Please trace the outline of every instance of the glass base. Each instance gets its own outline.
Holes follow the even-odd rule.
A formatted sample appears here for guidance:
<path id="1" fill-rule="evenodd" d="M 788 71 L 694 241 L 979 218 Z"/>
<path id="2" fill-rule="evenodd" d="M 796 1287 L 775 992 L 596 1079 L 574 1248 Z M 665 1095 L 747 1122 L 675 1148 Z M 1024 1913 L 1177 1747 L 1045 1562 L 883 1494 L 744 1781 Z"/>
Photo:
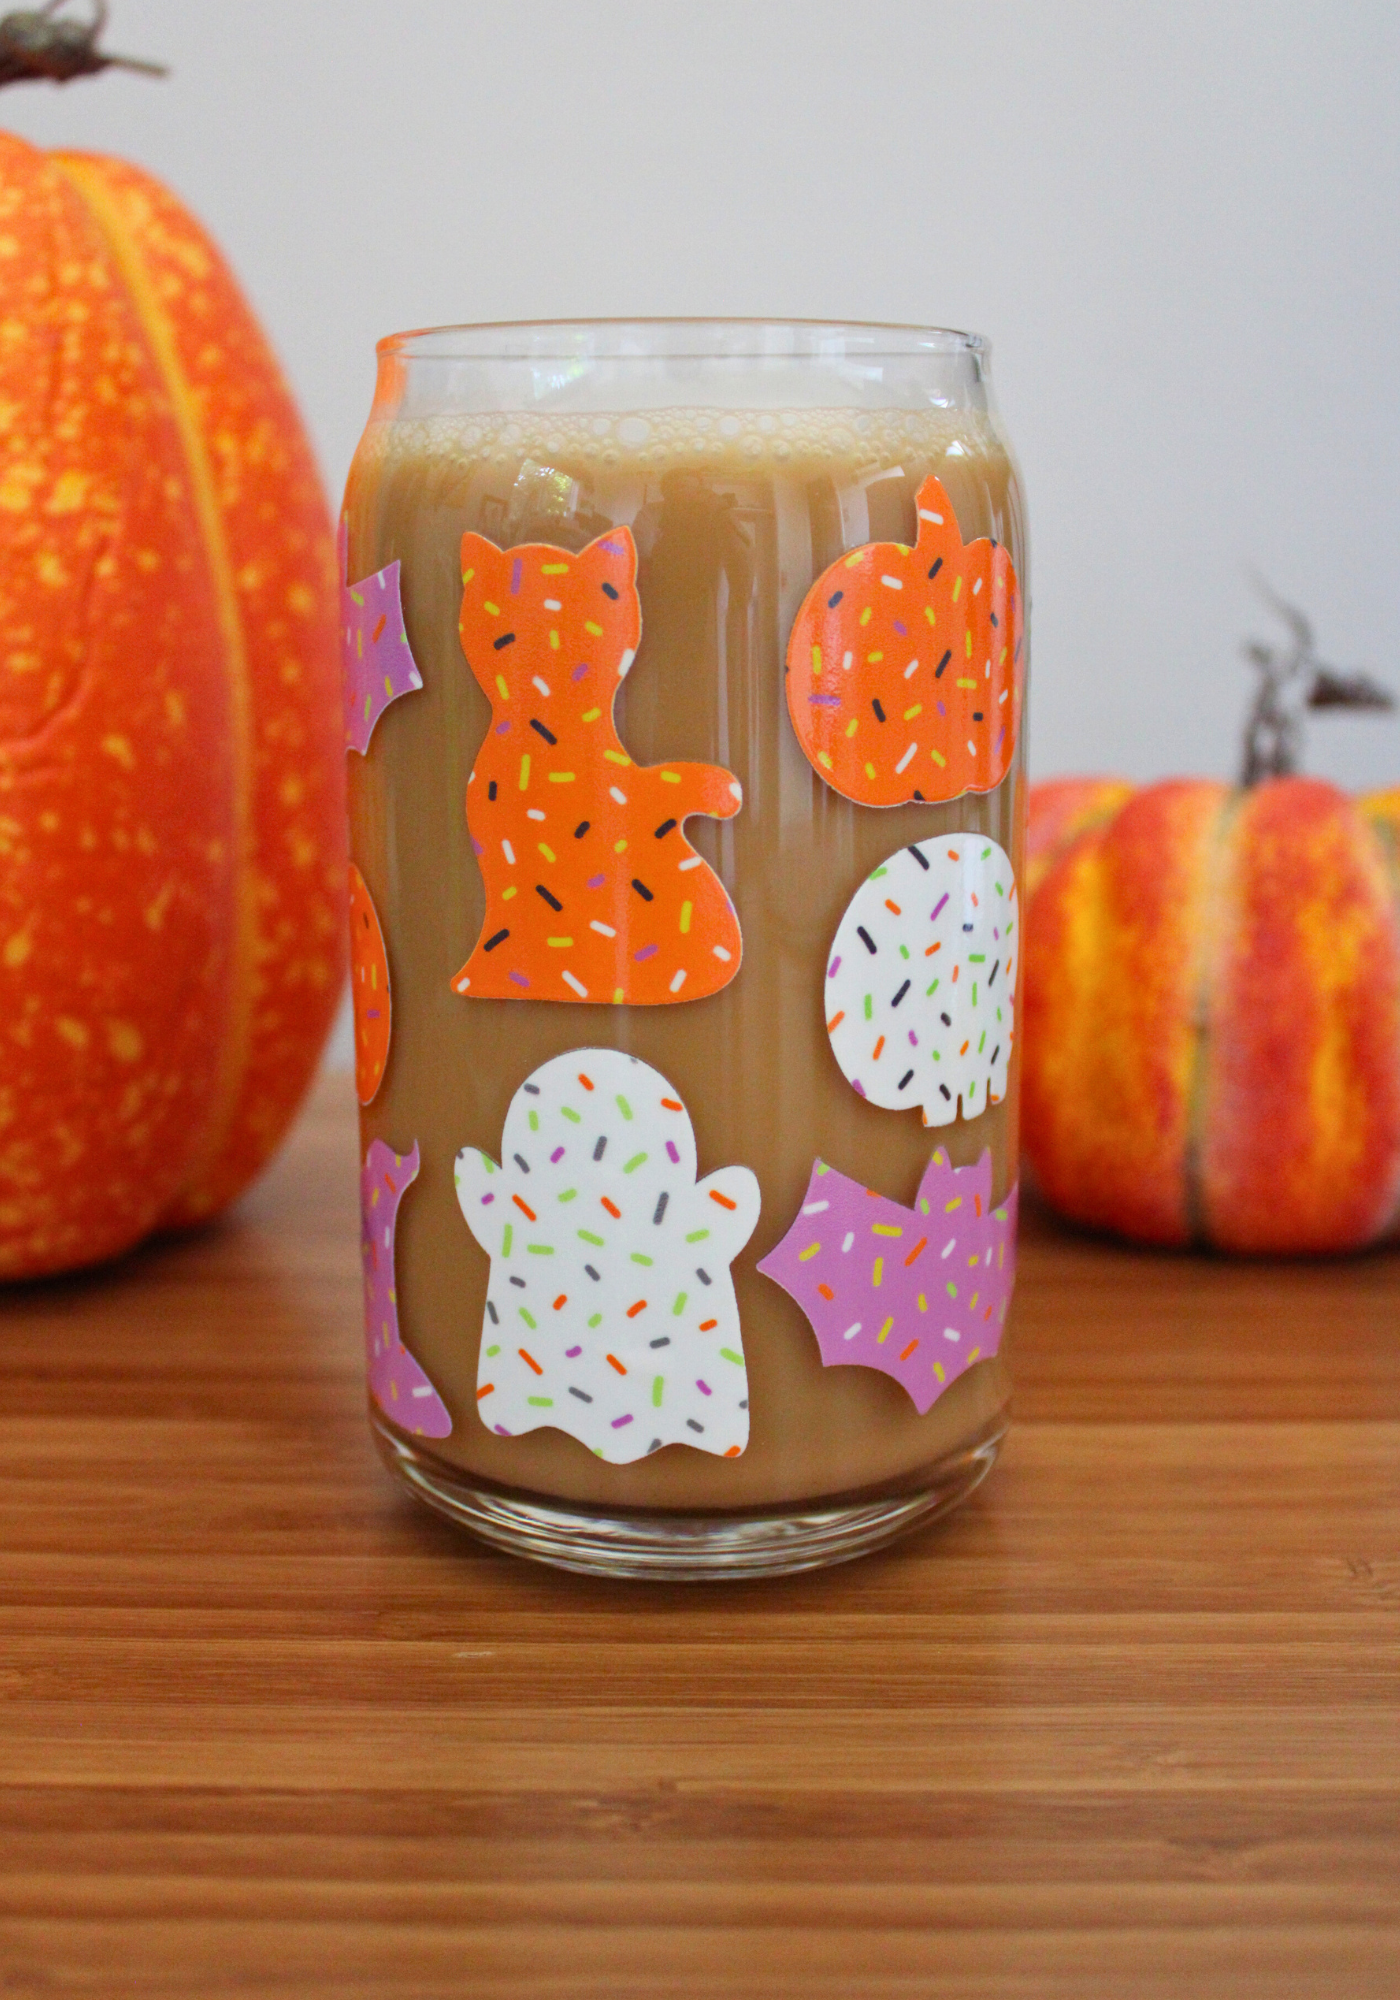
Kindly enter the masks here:
<path id="1" fill-rule="evenodd" d="M 749 1513 L 607 1512 L 510 1491 L 479 1481 L 422 1451 L 370 1410 L 371 1423 L 380 1453 L 391 1470 L 426 1505 L 499 1549 L 579 1574 L 692 1581 L 789 1574 L 853 1560 L 952 1510 L 981 1483 L 997 1457 L 1006 1426 L 1000 1417 L 967 1447 L 934 1463 L 898 1489 L 847 1494 L 817 1504 Z"/>

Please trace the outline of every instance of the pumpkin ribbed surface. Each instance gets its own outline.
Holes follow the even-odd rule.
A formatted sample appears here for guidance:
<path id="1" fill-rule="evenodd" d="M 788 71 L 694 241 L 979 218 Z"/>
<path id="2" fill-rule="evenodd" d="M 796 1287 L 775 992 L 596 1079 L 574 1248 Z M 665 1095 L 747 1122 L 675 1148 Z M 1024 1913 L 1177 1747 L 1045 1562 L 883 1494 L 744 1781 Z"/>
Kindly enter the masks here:
<path id="1" fill-rule="evenodd" d="M 343 962 L 344 845 L 334 563 L 329 523 L 311 455 L 276 364 L 216 248 L 167 191 L 136 169 L 107 159 L 43 153 L 0 135 L 0 1048 L 0 1275 L 33 1275 L 112 1255 L 160 1224 L 191 1222 L 222 1207 L 264 1163 L 290 1118 L 313 1067 L 338 996 Z"/>
<path id="2" fill-rule="evenodd" d="M 1026 1151 L 1049 1201 L 1076 1220 L 1149 1241 L 1182 1244 L 1198 1239 L 1253 1253 L 1349 1250 L 1392 1232 L 1400 1209 L 1400 880 L 1394 864 L 1400 793 L 1357 802 L 1317 779 L 1271 779 L 1242 794 L 1201 780 L 1165 783 L 1137 791 L 1052 786 L 1044 815 L 1031 791 L 1032 845 L 1040 815 L 1039 872 L 1027 918 L 1023 1128 Z"/>

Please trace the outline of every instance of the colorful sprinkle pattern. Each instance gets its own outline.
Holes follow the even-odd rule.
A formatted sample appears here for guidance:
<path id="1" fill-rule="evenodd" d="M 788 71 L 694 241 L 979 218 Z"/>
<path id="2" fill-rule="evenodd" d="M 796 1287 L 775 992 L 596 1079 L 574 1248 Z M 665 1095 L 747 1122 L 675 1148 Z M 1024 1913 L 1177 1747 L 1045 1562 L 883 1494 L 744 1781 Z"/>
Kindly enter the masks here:
<path id="1" fill-rule="evenodd" d="M 470 668 L 492 704 L 492 719 L 467 786 L 467 819 L 486 891 L 486 914 L 476 947 L 451 983 L 466 997 L 657 1005 L 701 999 L 724 987 L 739 971 L 742 947 L 738 920 L 721 881 L 685 839 L 682 822 L 693 813 L 726 820 L 740 810 L 742 789 L 729 771 L 686 762 L 639 768 L 624 749 L 613 722 L 613 703 L 641 638 L 635 547 L 629 530 L 618 527 L 577 553 L 540 543 L 503 551 L 474 533 L 463 536 L 460 638 Z"/>
<path id="2" fill-rule="evenodd" d="M 730 1266 L 759 1220 L 760 1192 L 755 1174 L 739 1165 L 720 1169 L 698 1183 L 696 1145 L 688 1113 L 669 1082 L 650 1066 L 617 1050 L 583 1048 L 540 1066 L 514 1095 L 504 1123 L 501 1165 L 472 1147 L 456 1156 L 456 1189 L 463 1216 L 492 1261 L 478 1367 L 477 1407 L 485 1424 L 504 1437 L 549 1425 L 567 1432 L 605 1460 L 626 1464 L 676 1442 L 731 1458 L 744 1451 L 749 1434 L 747 1375 Z"/>
<path id="3" fill-rule="evenodd" d="M 812 767 L 840 794 L 858 803 L 881 807 L 914 800 L 943 801 L 996 788 L 1012 765 L 1024 679 L 1021 597 L 1007 550 L 988 539 L 963 544 L 952 505 L 936 477 L 925 479 L 917 495 L 918 538 L 915 545 L 872 543 L 836 560 L 815 582 L 794 623 L 788 649 L 787 699 L 794 730 Z"/>
<path id="4" fill-rule="evenodd" d="M 348 526 L 342 518 L 338 538 L 341 579 L 341 621 L 346 747 L 366 755 L 378 718 L 395 699 L 424 686 L 407 639 L 400 590 L 401 563 L 397 560 L 352 586 L 348 580 Z"/>
<path id="5" fill-rule="evenodd" d="M 827 1032 L 840 1067 L 859 1095 L 886 1109 L 921 1106 L 926 1127 L 975 1116 L 1003 1099 L 1014 1032 L 1014 981 L 1019 938 L 1016 882 L 1005 850 L 985 836 L 959 832 L 897 850 L 857 890 L 837 929 L 826 974 Z"/>
<path id="6" fill-rule="evenodd" d="M 353 1005 L 356 1089 L 360 1104 L 370 1104 L 379 1089 L 387 1060 L 391 1036 L 391 1001 L 387 955 L 382 929 L 368 886 L 354 862 L 348 867 L 351 950 L 351 988 Z"/>
<path id="7" fill-rule="evenodd" d="M 451 1417 L 433 1385 L 400 1339 L 395 1284 L 395 1237 L 398 1208 L 404 1192 L 419 1173 L 420 1157 L 417 1143 L 407 1155 L 398 1155 L 381 1140 L 374 1140 L 369 1148 L 361 1173 L 362 1250 L 368 1378 L 371 1397 L 390 1419 L 408 1432 L 434 1438 L 446 1437 L 453 1429 Z"/>
<path id="8" fill-rule="evenodd" d="M 866 1188 L 818 1160 L 798 1215 L 780 1242 L 756 1267 L 789 1292 L 811 1323 L 825 1366 L 855 1365 L 879 1369 L 900 1382 L 921 1414 L 972 1364 L 996 1355 L 1014 1285 L 1018 1191 L 1014 1186 L 1000 1207 L 991 1206 L 991 1154 L 985 1150 L 976 1165 L 954 1169 L 941 1149 L 928 1162 L 913 1209 Z"/>

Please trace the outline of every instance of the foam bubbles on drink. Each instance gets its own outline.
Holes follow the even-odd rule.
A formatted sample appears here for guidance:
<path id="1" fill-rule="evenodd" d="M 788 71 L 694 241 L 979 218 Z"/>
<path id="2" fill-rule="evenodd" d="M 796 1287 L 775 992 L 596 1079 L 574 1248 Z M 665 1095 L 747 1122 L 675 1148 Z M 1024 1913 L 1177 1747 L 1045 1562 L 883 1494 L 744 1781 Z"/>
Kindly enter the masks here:
<path id="1" fill-rule="evenodd" d="M 869 472 L 898 465 L 901 458 L 936 459 L 959 446 L 967 454 L 970 432 L 991 459 L 1005 455 L 990 418 L 965 411 L 897 410 L 857 412 L 841 409 L 732 410 L 674 407 L 618 415 L 546 413 L 534 418 L 514 413 L 376 421 L 361 445 L 361 461 L 398 462 L 512 471 L 528 460 L 549 463 L 569 473 L 622 478 L 677 470 L 827 475 L 841 462 Z"/>

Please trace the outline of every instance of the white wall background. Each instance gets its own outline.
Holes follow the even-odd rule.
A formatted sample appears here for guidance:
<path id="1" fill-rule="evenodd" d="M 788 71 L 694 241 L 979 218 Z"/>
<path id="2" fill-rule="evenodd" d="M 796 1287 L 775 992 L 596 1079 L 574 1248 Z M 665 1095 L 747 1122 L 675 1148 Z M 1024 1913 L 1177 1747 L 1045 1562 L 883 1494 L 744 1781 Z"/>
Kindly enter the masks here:
<path id="1" fill-rule="evenodd" d="M 1400 678 L 1400 7 L 1383 0 L 1243 4 L 1230 0 L 376 0 L 116 0 L 110 45 L 170 61 L 167 83 L 120 76 L 5 93 L 5 124 L 36 141 L 127 153 L 172 183 L 223 242 L 281 353 L 312 428 L 330 488 L 338 492 L 370 397 L 373 340 L 386 330 L 454 319 L 648 313 L 855 316 L 970 326 L 992 337 L 999 397 L 1028 481 L 1034 553 L 1033 769 L 1230 773 L 1249 682 L 1236 641 L 1268 623 L 1246 580 L 1252 564 L 1312 614 L 1325 657 Z M 1400 781 L 1400 722 L 1318 718 L 1310 730 L 1311 767 L 1350 785 Z"/>

